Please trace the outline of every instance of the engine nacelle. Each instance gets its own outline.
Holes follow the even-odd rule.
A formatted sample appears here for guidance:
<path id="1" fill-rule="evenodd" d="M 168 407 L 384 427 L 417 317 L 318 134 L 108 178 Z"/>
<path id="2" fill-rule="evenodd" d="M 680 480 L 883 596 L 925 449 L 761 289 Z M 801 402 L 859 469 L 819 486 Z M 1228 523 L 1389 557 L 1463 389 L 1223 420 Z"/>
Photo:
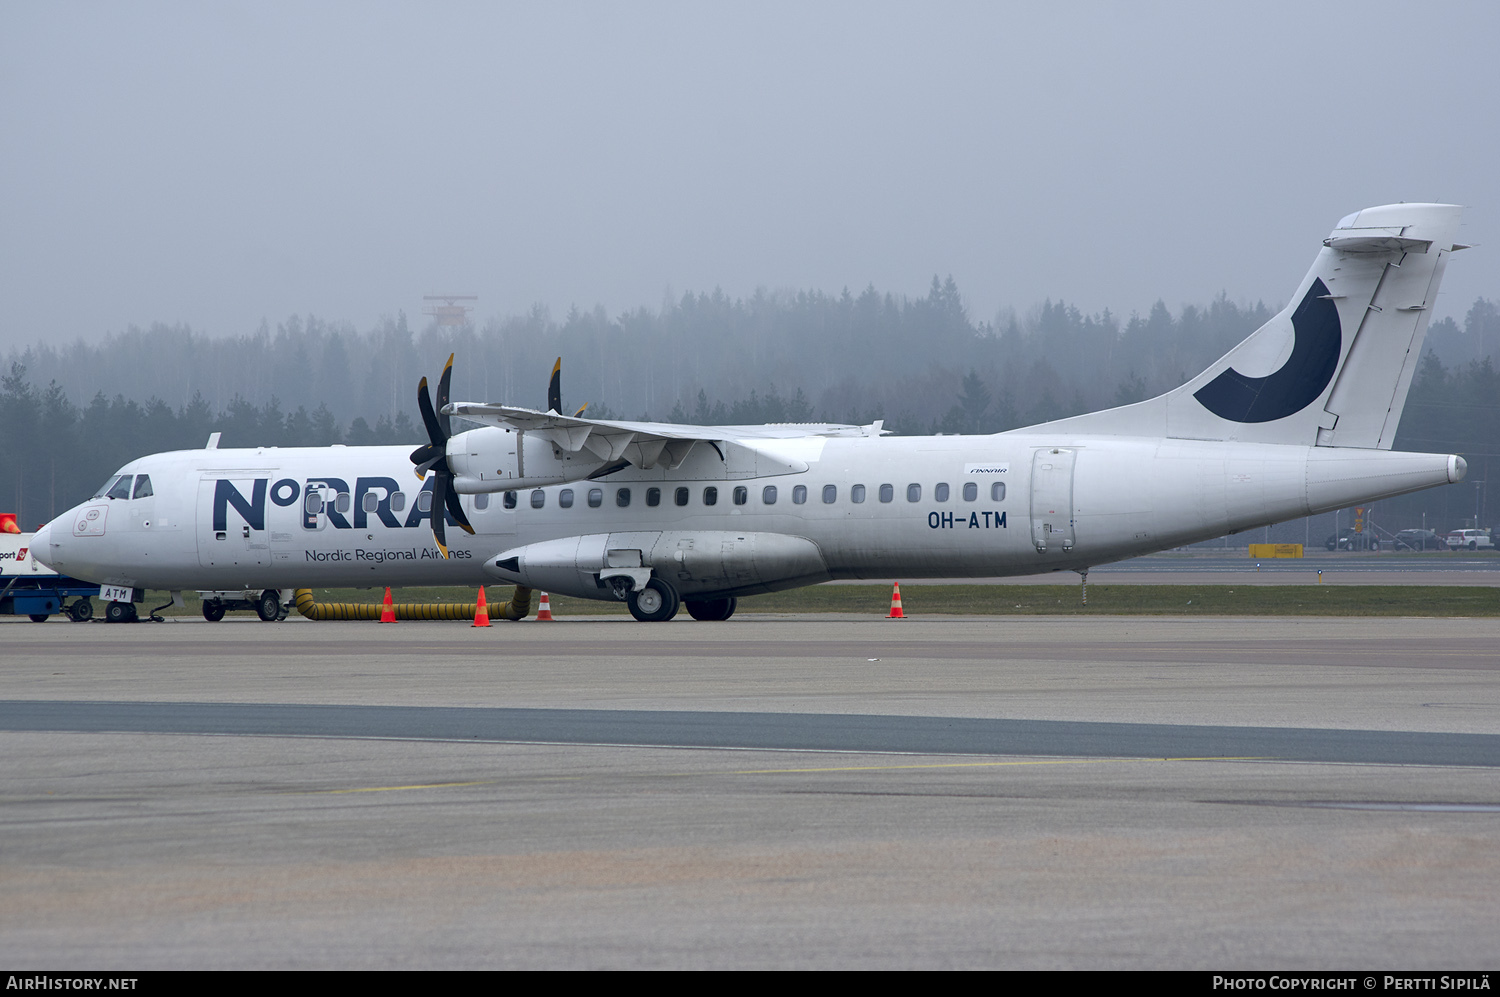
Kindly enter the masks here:
<path id="1" fill-rule="evenodd" d="M 714 598 L 771 592 L 829 580 L 828 568 L 816 543 L 803 537 L 766 533 L 652 531 L 591 534 L 551 540 L 503 551 L 485 562 L 485 572 L 500 581 L 583 598 L 612 599 L 642 588 L 653 575 L 667 582 L 684 598 Z"/>
<path id="2" fill-rule="evenodd" d="M 588 450 L 569 452 L 532 433 L 505 428 L 485 427 L 451 436 L 447 446 L 448 464 L 454 474 L 454 487 L 459 493 L 470 494 L 539 487 L 584 479 L 607 463 Z"/>

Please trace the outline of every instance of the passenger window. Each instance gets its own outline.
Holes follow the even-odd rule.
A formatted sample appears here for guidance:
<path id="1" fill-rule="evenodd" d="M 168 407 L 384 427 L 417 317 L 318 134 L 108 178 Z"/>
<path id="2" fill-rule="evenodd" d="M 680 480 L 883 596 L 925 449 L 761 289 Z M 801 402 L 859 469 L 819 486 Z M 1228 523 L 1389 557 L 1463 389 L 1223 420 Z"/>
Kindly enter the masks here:
<path id="1" fill-rule="evenodd" d="M 889 503 L 893 501 L 894 495 L 894 489 L 892 484 L 882 484 L 879 488 L 879 501 L 883 503 Z"/>
<path id="2" fill-rule="evenodd" d="M 377 511 L 380 503 L 380 496 L 373 492 L 366 492 L 362 497 L 361 503 L 363 511 L 367 513 L 373 513 Z"/>
<path id="3" fill-rule="evenodd" d="M 661 489 L 656 487 L 647 488 L 646 499 L 646 504 L 650 507 L 655 507 L 659 506 L 661 499 Z"/>
<path id="4" fill-rule="evenodd" d="M 335 498 L 335 508 L 340 513 L 348 513 L 352 507 L 352 498 L 349 492 L 338 492 Z"/>
<path id="5" fill-rule="evenodd" d="M 588 490 L 587 501 L 590 508 L 599 508 L 602 504 L 603 496 L 603 492 L 601 488 L 592 488 Z"/>
<path id="6" fill-rule="evenodd" d="M 717 488 L 713 486 L 706 486 L 703 491 L 703 502 L 705 506 L 712 506 L 716 504 L 717 500 Z"/>
<path id="7" fill-rule="evenodd" d="M 153 492 L 152 486 L 149 475 L 142 474 L 136 476 L 135 480 L 134 495 L 135 499 L 152 496 Z"/>
<path id="8" fill-rule="evenodd" d="M 475 510 L 482 511 L 488 508 L 490 497 L 489 493 L 479 493 L 474 496 L 473 502 Z M 399 512 L 404 506 L 404 495 L 398 492 L 393 496 L 392 509 Z M 397 502 L 398 498 L 400 501 L 399 505 Z"/>
<path id="9" fill-rule="evenodd" d="M 565 509 L 573 507 L 574 502 L 574 490 L 565 488 L 561 490 L 558 495 L 558 503 L 560 507 Z"/>
<path id="10" fill-rule="evenodd" d="M 837 498 L 837 487 L 831 483 L 823 487 L 822 492 L 822 500 L 824 504 L 833 504 Z"/>
<path id="11" fill-rule="evenodd" d="M 962 496 L 965 501 L 972 502 L 977 500 L 978 490 L 977 483 L 971 481 L 963 483 Z"/>
<path id="12" fill-rule="evenodd" d="M 406 502 L 406 496 L 404 492 L 397 491 L 391 495 L 390 504 L 391 511 L 399 512 L 404 510 Z M 484 508 L 478 504 L 478 498 L 484 498 L 487 506 L 487 495 L 476 496 L 476 508 Z"/>
<path id="13" fill-rule="evenodd" d="M 513 490 L 504 492 L 503 505 L 505 509 L 515 509 L 517 505 L 517 493 Z"/>
<path id="14" fill-rule="evenodd" d="M 908 484 L 906 495 L 908 502 L 917 502 L 921 500 L 921 485 L 916 483 Z"/>
<path id="15" fill-rule="evenodd" d="M 863 503 L 866 497 L 866 487 L 862 484 L 851 485 L 850 496 L 851 502 L 856 504 Z"/>
<path id="16" fill-rule="evenodd" d="M 107 497 L 111 499 L 129 499 L 131 494 L 132 476 L 128 475 L 122 475 L 117 480 L 113 487 L 108 490 Z"/>
<path id="17" fill-rule="evenodd" d="M 629 506 L 631 501 L 631 490 L 628 488 L 618 488 L 616 495 L 616 502 L 617 506 L 623 508 Z"/>
<path id="18" fill-rule="evenodd" d="M 994 482 L 991 488 L 991 499 L 994 501 L 1000 501 L 1004 500 L 1006 491 L 1006 486 L 1004 482 Z"/>
<path id="19" fill-rule="evenodd" d="M 545 504 L 545 492 L 541 489 L 536 489 L 531 493 L 530 502 L 532 508 L 537 509 L 543 508 Z"/>
<path id="20" fill-rule="evenodd" d="M 733 491 L 733 501 L 735 505 L 742 506 L 746 504 L 748 500 L 748 489 L 744 486 L 736 486 Z"/>
<path id="21" fill-rule="evenodd" d="M 427 513 L 431 512 L 433 500 L 433 492 L 429 491 L 424 491 L 419 494 L 417 502 L 417 507 L 420 512 Z"/>
<path id="22" fill-rule="evenodd" d="M 323 510 L 323 502 L 320 491 L 311 488 L 306 494 L 304 502 L 304 507 L 307 514 L 312 515 L 319 515 Z"/>
<path id="23" fill-rule="evenodd" d="M 680 487 L 675 490 L 674 497 L 675 505 L 682 507 L 687 506 L 689 499 L 689 489 L 686 487 Z"/>
<path id="24" fill-rule="evenodd" d="M 793 488 L 793 500 L 794 504 L 804 504 L 807 500 L 807 488 L 803 485 L 798 485 Z"/>
<path id="25" fill-rule="evenodd" d="M 950 491 L 948 483 L 945 482 L 936 484 L 934 491 L 934 499 L 938 502 L 948 502 L 950 495 Z"/>
<path id="26" fill-rule="evenodd" d="M 775 505 L 778 495 L 776 486 L 772 485 L 768 485 L 763 488 L 762 497 L 763 504 L 768 505 Z"/>

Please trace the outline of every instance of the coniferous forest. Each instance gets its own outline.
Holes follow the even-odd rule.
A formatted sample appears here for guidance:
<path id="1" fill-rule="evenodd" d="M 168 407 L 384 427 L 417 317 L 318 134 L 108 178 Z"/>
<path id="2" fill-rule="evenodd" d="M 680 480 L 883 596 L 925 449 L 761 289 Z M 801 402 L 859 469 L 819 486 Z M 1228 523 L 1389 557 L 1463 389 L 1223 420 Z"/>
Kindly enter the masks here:
<path id="1" fill-rule="evenodd" d="M 543 407 L 552 361 L 562 356 L 564 402 L 594 416 L 717 424 L 816 421 L 867 423 L 878 418 L 898 434 L 996 432 L 1150 397 L 1186 381 L 1266 321 L 1280 306 L 1231 302 L 1225 295 L 1172 312 L 1160 301 L 1145 315 L 1089 314 L 1059 301 L 977 322 L 968 315 L 955 282 L 934 277 L 928 295 L 915 299 L 877 293 L 763 292 L 738 300 L 715 291 L 619 314 L 574 309 L 559 320 L 544 309 L 465 326 L 412 328 L 404 314 L 384 320 L 371 330 L 299 315 L 241 336 L 213 337 L 179 326 L 134 327 L 96 342 L 43 343 L 9 351 L 0 365 L 0 506 L 30 528 L 87 497 L 117 466 L 146 453 L 202 446 L 211 432 L 221 432 L 223 447 L 421 443 L 415 396 L 419 377 L 435 378 L 448 354 L 455 353 L 454 398 Z M 1465 483 L 1381 503 L 1374 520 L 1382 532 L 1423 525 L 1440 530 L 1500 522 L 1500 505 L 1487 496 L 1491 468 L 1500 483 L 1500 387 L 1500 307 L 1481 297 L 1463 316 L 1433 322 L 1396 440 L 1398 449 L 1459 453 L 1471 466 Z M 1328 515 L 1312 526 L 1300 520 L 1249 538 L 1321 543 L 1334 520 Z"/>

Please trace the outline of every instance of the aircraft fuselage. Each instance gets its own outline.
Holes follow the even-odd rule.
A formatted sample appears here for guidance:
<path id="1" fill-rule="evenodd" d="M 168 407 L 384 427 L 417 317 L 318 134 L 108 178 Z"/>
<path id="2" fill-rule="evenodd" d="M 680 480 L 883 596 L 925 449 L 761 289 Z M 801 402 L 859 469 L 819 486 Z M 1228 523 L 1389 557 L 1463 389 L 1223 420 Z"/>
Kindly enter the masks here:
<path id="1" fill-rule="evenodd" d="M 1464 463 L 1447 455 L 1169 439 L 1008 434 L 989 436 L 822 438 L 753 442 L 779 473 L 732 467 L 711 447 L 701 447 L 673 470 L 628 467 L 598 479 L 461 498 L 476 535 L 449 528 L 450 557 L 444 560 L 431 538 L 431 485 L 414 478 L 406 447 L 288 448 L 182 451 L 145 457 L 121 468 L 119 475 L 149 476 L 151 495 L 92 499 L 54 521 L 36 542 L 54 568 L 102 583 L 174 590 L 457 584 L 517 581 L 589 598 L 615 598 L 600 578 L 620 550 L 640 551 L 645 563 L 621 562 L 666 578 L 687 598 L 749 594 L 840 578 L 985 577 L 1077 569 L 1460 479 Z"/>

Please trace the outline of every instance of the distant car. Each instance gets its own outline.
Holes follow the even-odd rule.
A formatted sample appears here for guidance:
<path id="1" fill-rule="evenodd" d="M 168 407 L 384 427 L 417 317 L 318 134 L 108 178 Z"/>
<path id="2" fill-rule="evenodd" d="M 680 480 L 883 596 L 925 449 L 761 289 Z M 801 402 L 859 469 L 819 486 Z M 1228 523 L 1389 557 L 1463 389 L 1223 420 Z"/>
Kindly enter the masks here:
<path id="1" fill-rule="evenodd" d="M 1462 550 L 1494 550 L 1494 544 L 1488 530 L 1472 529 L 1464 529 L 1451 532 L 1447 536 L 1446 541 L 1448 548 L 1455 551 Z"/>
<path id="2" fill-rule="evenodd" d="M 1445 540 L 1432 531 L 1423 529 L 1410 529 L 1400 531 L 1395 535 L 1393 543 L 1396 550 L 1441 550 L 1446 548 Z"/>
<path id="3" fill-rule="evenodd" d="M 1351 529 L 1327 538 L 1325 545 L 1329 551 L 1344 550 L 1351 551 L 1379 551 L 1379 540 L 1372 533 L 1356 533 Z"/>

